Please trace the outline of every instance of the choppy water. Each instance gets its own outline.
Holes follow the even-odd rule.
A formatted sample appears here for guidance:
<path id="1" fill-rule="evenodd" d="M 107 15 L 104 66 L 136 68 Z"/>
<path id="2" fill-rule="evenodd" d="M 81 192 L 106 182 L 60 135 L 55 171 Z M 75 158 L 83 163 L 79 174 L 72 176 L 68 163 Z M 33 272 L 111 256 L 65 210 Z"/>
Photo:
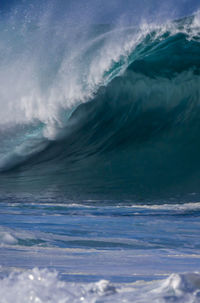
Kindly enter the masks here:
<path id="1" fill-rule="evenodd" d="M 200 261 L 199 225 L 200 207 L 199 203 L 143 205 L 137 205 L 122 201 L 116 205 L 108 201 L 85 201 L 81 204 L 70 201 L 63 203 L 56 203 L 55 201 L 32 203 L 30 197 L 26 197 L 27 202 L 2 202 L 0 214 L 1 227 L 0 232 L 0 254 L 1 266 L 0 270 L 1 296 L 1 302 L 13 302 L 14 297 L 16 302 L 114 302 L 164 302 L 199 302 L 200 276 L 198 272 Z"/>

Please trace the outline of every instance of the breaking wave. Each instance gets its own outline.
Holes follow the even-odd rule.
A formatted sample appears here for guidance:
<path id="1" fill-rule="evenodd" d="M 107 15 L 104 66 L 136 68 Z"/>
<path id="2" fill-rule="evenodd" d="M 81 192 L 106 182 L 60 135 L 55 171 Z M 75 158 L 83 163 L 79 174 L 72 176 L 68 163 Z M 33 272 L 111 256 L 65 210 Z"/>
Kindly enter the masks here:
<path id="1" fill-rule="evenodd" d="M 0 75 L 1 102 L 5 105 L 1 115 L 0 137 L 1 141 L 0 158 L 1 179 L 14 183 L 34 183 L 36 187 L 62 186 L 68 190 L 74 188 L 90 188 L 91 192 L 102 191 L 106 192 L 147 193 L 179 192 L 180 186 L 187 192 L 198 192 L 200 164 L 199 158 L 200 144 L 199 136 L 200 122 L 200 24 L 198 12 L 196 15 L 162 25 L 143 24 L 139 27 L 115 27 L 108 25 L 97 25 L 86 29 L 83 36 L 76 28 L 76 39 L 59 27 L 46 31 L 48 22 L 36 26 L 12 23 L 12 27 L 2 27 L 0 34 L 2 42 L 0 55 L 3 59 Z M 32 46 L 41 41 L 40 47 L 34 52 Z M 51 34 L 52 40 L 46 44 Z M 14 41 L 10 46 L 10 36 Z"/>

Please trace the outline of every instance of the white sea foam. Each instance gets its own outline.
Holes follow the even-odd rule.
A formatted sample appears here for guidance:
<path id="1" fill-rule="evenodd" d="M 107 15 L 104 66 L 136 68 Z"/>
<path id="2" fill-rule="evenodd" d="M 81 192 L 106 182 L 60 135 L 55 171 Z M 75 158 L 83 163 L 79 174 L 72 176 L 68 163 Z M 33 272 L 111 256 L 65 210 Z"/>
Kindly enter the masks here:
<path id="1" fill-rule="evenodd" d="M 15 236 L 8 232 L 1 232 L 0 230 L 0 246 L 5 245 L 10 245 L 17 244 L 18 241 L 17 240 L 15 237 Z"/>
<path id="2" fill-rule="evenodd" d="M 0 104 L 4 107 L 0 114 L 0 130 L 4 128 L 12 128 L 17 124 L 42 123 L 43 126 L 38 134 L 33 136 L 34 130 L 27 132 L 28 136 L 23 136 L 22 140 L 16 140 L 16 136 L 9 141 L 13 144 L 6 143 L 6 150 L 8 145 L 10 150 L 6 151 L 4 147 L 0 149 L 0 170 L 6 169 L 16 165 L 32 155 L 46 147 L 47 140 L 54 140 L 62 134 L 62 130 L 74 110 L 78 105 L 91 99 L 100 86 L 107 83 L 125 68 L 129 54 L 144 36 L 147 30 L 129 33 L 130 29 L 109 31 L 93 38 L 88 34 L 80 35 L 80 29 L 69 29 L 60 21 L 56 28 L 52 28 L 51 21 L 45 16 L 34 22 L 34 30 L 29 28 L 29 23 L 21 24 L 15 16 L 11 17 L 12 22 L 6 20 L 2 27 L 0 33 L 0 56 L 4 58 L 1 63 L 0 76 Z M 111 73 L 113 65 L 121 60 L 123 63 Z M 19 38 L 17 43 L 13 36 Z M 85 32 L 92 30 L 85 28 Z M 48 40 L 51 33 L 51 41 Z"/>
<path id="3" fill-rule="evenodd" d="M 185 303 L 196 303 L 200 302 L 200 276 L 198 273 L 178 274 L 171 274 L 168 279 L 163 280 L 147 282 L 142 281 L 131 284 L 113 284 L 108 281 L 104 280 L 94 283 L 70 283 L 61 280 L 56 272 L 51 272 L 46 269 L 40 270 L 36 268 L 35 269 L 21 273 L 13 272 L 7 277 L 0 280 L 0 297 L 2 303 L 13 303 L 13 301 L 17 303 L 29 303 L 33 302 L 46 303 L 68 303 L 66 302 L 74 303 L 83 302 L 87 303 L 104 302 L 118 302 L 151 303 L 155 302 L 160 303 L 174 302 Z"/>
<path id="4" fill-rule="evenodd" d="M 147 209 L 158 210 L 164 210 L 169 211 L 167 210 L 176 211 L 196 211 L 200 210 L 200 202 L 191 202 L 191 203 L 173 204 L 156 204 L 150 205 L 152 204 L 142 205 L 133 205 L 130 207 L 135 208 Z"/>

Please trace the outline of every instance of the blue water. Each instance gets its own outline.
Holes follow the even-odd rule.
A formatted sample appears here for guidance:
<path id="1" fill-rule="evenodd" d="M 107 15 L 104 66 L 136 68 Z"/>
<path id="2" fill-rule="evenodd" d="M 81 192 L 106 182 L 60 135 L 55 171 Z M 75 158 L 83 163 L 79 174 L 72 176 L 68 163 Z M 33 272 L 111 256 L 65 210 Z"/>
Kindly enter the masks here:
<path id="1" fill-rule="evenodd" d="M 30 275 L 37 283 L 38 275 L 44 282 L 48 291 L 51 283 L 51 271 L 56 270 L 60 277 L 55 276 L 53 281 L 57 302 L 61 302 L 59 291 L 58 281 L 65 281 L 67 289 L 65 291 L 65 301 L 79 302 L 77 298 L 70 299 L 69 283 L 74 283 L 74 297 L 77 293 L 77 288 L 80 283 L 83 287 L 89 283 L 95 287 L 95 283 L 101 280 L 109 280 L 113 288 L 128 284 L 131 290 L 124 296 L 131 302 L 130 294 L 134 296 L 139 295 L 139 300 L 143 292 L 147 294 L 150 301 L 156 299 L 147 293 L 145 282 L 151 281 L 150 289 L 158 287 L 156 283 L 166 283 L 162 280 L 175 273 L 196 272 L 200 266 L 199 247 L 199 225 L 200 207 L 199 203 L 143 205 L 136 205 L 128 201 L 121 201 L 113 206 L 111 201 L 81 201 L 67 201 L 59 204 L 55 201 L 43 202 L 31 202 L 32 198 L 26 196 L 27 202 L 1 202 L 0 218 L 1 222 L 0 236 L 1 246 L 1 260 L 0 277 L 9 283 L 8 292 L 17 293 L 19 298 L 25 294 L 27 290 L 32 291 L 33 297 L 37 299 L 38 286 L 34 284 L 29 285 Z M 175 292 L 174 300 L 186 302 L 188 293 L 195 301 L 198 285 L 188 290 L 188 286 L 184 284 L 182 298 L 179 294 L 179 286 L 178 281 L 181 276 L 170 277 L 176 281 L 169 284 L 168 294 Z M 139 290 L 135 295 L 135 285 L 129 284 L 141 280 Z M 26 276 L 24 272 L 33 268 L 39 268 L 40 270 L 35 270 Z M 163 302 L 164 292 L 162 290 L 159 302 Z M 109 296 L 110 303 L 113 299 L 113 292 Z M 114 300 L 121 302 L 121 298 L 117 296 Z M 21 289 L 18 281 L 24 281 Z M 44 303 L 47 298 L 44 290 Z M 48 272 L 42 272 L 43 269 L 48 269 Z M 102 290 L 107 299 L 106 291 Z M 86 302 L 91 302 L 86 297 Z M 183 280 L 188 276 L 183 276 Z"/>
<path id="2" fill-rule="evenodd" d="M 145 21 L 133 26 L 122 22 L 118 24 L 85 24 L 81 26 L 73 26 L 63 19 L 52 22 L 52 15 L 25 15 L 25 19 L 19 18 L 18 11 L 3 16 L 0 28 L 0 106 L 0 220 L 0 303 L 56 302 L 60 303 L 91 302 L 186 302 L 200 302 L 200 245 L 199 241 L 200 223 L 199 159 L 200 145 L 199 135 L 200 69 L 200 18 L 198 12 L 190 16 L 161 23 Z"/>

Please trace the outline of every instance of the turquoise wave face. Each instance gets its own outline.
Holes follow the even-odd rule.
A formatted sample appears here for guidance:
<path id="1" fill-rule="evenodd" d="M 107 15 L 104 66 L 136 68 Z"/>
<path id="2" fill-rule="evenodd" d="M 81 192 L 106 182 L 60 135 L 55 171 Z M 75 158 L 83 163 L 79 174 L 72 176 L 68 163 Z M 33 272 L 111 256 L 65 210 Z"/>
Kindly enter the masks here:
<path id="1" fill-rule="evenodd" d="M 193 191 L 198 193 L 200 162 L 199 158 L 200 146 L 199 134 L 200 126 L 200 54 L 200 29 L 197 16 L 188 18 L 148 31 L 143 29 L 143 33 L 138 36 L 136 29 L 126 29 L 127 39 L 133 35 L 139 39 L 130 52 L 126 51 L 109 62 L 109 67 L 102 72 L 102 80 L 93 86 L 93 94 L 87 94 L 87 99 L 83 102 L 78 102 L 69 109 L 60 106 L 59 113 L 60 124 L 54 121 L 53 125 L 56 130 L 56 134 L 53 139 L 45 135 L 48 123 L 35 120 L 35 124 L 30 127 L 21 147 L 10 154 L 1 166 L 2 171 L 1 180 L 19 187 L 29 184 L 35 188 L 41 189 L 53 186 L 62 191 L 99 193 L 103 192 L 107 195 L 155 195 L 159 196 L 174 195 L 182 190 L 183 194 Z M 115 35 L 115 40 L 120 31 L 103 28 L 100 35 L 91 43 L 92 49 L 88 46 L 82 53 L 83 58 L 87 58 L 87 63 L 98 54 L 98 47 L 102 52 L 102 46 L 108 45 L 111 36 Z M 89 86 L 86 82 L 84 87 L 87 92 Z M 112 48 L 113 56 L 116 51 Z M 84 68 L 81 62 L 80 69 Z"/>

